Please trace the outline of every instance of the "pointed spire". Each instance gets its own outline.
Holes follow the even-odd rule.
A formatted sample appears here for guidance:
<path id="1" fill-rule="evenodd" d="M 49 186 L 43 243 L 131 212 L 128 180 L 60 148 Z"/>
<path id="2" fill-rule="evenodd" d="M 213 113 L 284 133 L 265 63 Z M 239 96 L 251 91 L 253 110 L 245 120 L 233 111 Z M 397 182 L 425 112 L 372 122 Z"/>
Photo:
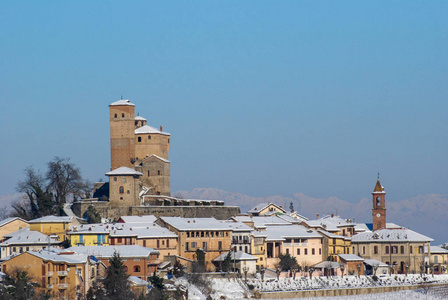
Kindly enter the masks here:
<path id="1" fill-rule="evenodd" d="M 384 187 L 381 185 L 379 177 L 379 173 L 378 172 L 378 176 L 376 184 L 373 192 L 380 192 L 384 193 L 385 191 L 384 192 Z"/>

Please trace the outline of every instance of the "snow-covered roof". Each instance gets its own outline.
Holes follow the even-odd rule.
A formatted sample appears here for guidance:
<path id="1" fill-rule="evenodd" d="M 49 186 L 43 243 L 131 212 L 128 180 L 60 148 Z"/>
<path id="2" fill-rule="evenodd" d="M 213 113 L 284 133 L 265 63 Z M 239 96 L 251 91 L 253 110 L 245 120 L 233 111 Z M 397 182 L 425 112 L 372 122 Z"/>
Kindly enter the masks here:
<path id="1" fill-rule="evenodd" d="M 355 228 L 354 226 L 355 232 L 363 232 L 370 231 L 370 230 L 365 223 L 355 223 Z"/>
<path id="2" fill-rule="evenodd" d="M 247 212 L 250 214 L 257 213 L 262 210 L 271 205 L 275 206 L 277 208 L 283 212 L 283 213 L 286 212 L 283 208 L 279 206 L 274 203 L 269 202 L 267 203 L 260 203 L 250 210 Z"/>
<path id="3" fill-rule="evenodd" d="M 161 160 L 165 162 L 169 162 L 167 163 L 171 162 L 167 159 L 166 159 L 154 154 L 153 154 L 151 155 L 150 155 L 144 158 L 143 161 L 147 160 L 152 157 L 154 157 Z"/>
<path id="4" fill-rule="evenodd" d="M 177 234 L 169 230 L 154 223 L 149 224 L 139 223 L 118 223 L 110 230 L 110 237 L 130 237 L 132 236 L 140 239 L 147 238 L 178 238 Z"/>
<path id="5" fill-rule="evenodd" d="M 0 227 L 5 225 L 15 220 L 19 220 L 24 222 L 27 223 L 28 223 L 27 221 L 22 219 L 18 217 L 9 217 L 1 221 L 0 222 Z"/>
<path id="6" fill-rule="evenodd" d="M 314 265 L 314 268 L 322 269 L 323 268 L 327 268 L 336 269 L 340 267 L 340 264 L 337 262 L 327 261 L 323 261 Z"/>
<path id="7" fill-rule="evenodd" d="M 136 276 L 129 276 L 128 278 L 128 282 L 129 281 L 133 284 L 137 286 L 144 286 L 148 285 L 148 282 Z"/>
<path id="8" fill-rule="evenodd" d="M 50 216 L 46 216 L 32 220 L 29 221 L 29 223 L 61 223 L 59 222 L 66 223 L 71 223 L 74 218 L 75 217 L 67 216 L 58 216 L 48 215 Z"/>
<path id="9" fill-rule="evenodd" d="M 140 127 L 136 129 L 135 129 L 134 133 L 137 134 L 155 134 L 170 135 L 170 133 L 165 132 L 158 130 L 157 129 L 153 127 L 148 125 L 143 125 L 145 126 Z"/>
<path id="10" fill-rule="evenodd" d="M 121 245 L 119 246 L 83 246 L 71 247 L 65 250 L 68 251 L 72 251 L 76 253 L 80 253 L 85 254 L 92 255 L 98 258 L 100 257 L 105 258 L 109 258 L 113 256 L 116 251 L 122 258 L 150 257 L 148 256 L 152 254 L 156 254 L 160 253 L 157 250 L 137 245 Z"/>
<path id="11" fill-rule="evenodd" d="M 428 242 L 433 241 L 433 239 L 408 229 L 402 228 L 404 229 L 385 229 L 377 230 L 373 232 L 365 232 L 357 234 L 352 237 L 352 243 L 361 242 L 370 242 L 374 241 L 379 242 Z"/>
<path id="12" fill-rule="evenodd" d="M 236 252 L 231 251 L 231 260 L 242 261 L 254 260 L 258 260 L 258 257 L 252 255 L 244 252 Z M 224 261 L 228 254 L 228 252 L 224 252 L 226 253 L 223 253 L 214 259 L 212 260 L 215 261 Z"/>
<path id="13" fill-rule="evenodd" d="M 266 241 L 279 241 L 279 240 L 283 241 L 286 239 L 297 239 L 322 238 L 320 234 L 318 234 L 315 230 L 307 228 L 301 225 L 293 224 L 287 225 L 274 225 L 266 226 L 266 228 L 263 232 L 266 236 Z"/>
<path id="14" fill-rule="evenodd" d="M 127 175 L 140 176 L 144 175 L 142 173 L 135 170 L 131 168 L 125 167 L 120 167 L 116 169 L 105 174 L 105 175 L 109 176 L 122 175 Z"/>
<path id="15" fill-rule="evenodd" d="M 350 240 L 352 238 L 344 236 L 335 234 L 332 233 L 324 230 L 318 230 L 318 232 L 328 237 L 329 238 L 338 238 L 346 240 Z"/>
<path id="16" fill-rule="evenodd" d="M 68 251 L 56 253 L 52 251 L 49 251 L 43 250 L 41 251 L 28 251 L 27 253 L 31 254 L 40 258 L 46 261 L 61 262 L 62 262 L 70 264 L 77 264 L 81 263 L 82 264 L 87 262 L 88 256 L 87 254 L 79 253 L 72 253 L 70 254 L 66 252 L 71 252 L 73 251 Z"/>
<path id="17" fill-rule="evenodd" d="M 160 220 L 170 225 L 179 230 L 231 230 L 227 224 L 222 223 L 214 218 L 193 218 L 171 217 L 160 217 Z"/>
<path id="18" fill-rule="evenodd" d="M 330 231 L 335 232 L 339 231 L 339 228 L 335 226 L 330 222 L 321 221 L 320 219 L 316 220 L 312 220 L 304 221 L 309 227 L 316 228 L 321 228 L 327 230 L 325 231 Z"/>
<path id="19" fill-rule="evenodd" d="M 150 223 L 154 223 L 157 219 L 158 218 L 153 215 L 144 215 L 140 216 L 122 216 L 118 219 L 121 224 L 120 220 L 121 220 L 125 223 L 146 223 L 144 224 Z"/>
<path id="20" fill-rule="evenodd" d="M 448 250 L 444 248 L 437 246 L 430 246 L 430 253 L 433 254 L 448 254 Z M 425 246 L 425 253 L 428 253 L 428 248 L 429 247 Z"/>
<path id="21" fill-rule="evenodd" d="M 339 254 L 337 255 L 345 261 L 364 261 L 364 259 L 363 258 L 358 256 L 354 254 Z"/>
<path id="22" fill-rule="evenodd" d="M 135 119 L 136 120 L 146 121 L 147 119 L 143 117 L 139 116 L 136 116 Z"/>
<path id="23" fill-rule="evenodd" d="M 234 232 L 250 232 L 254 229 L 253 228 L 241 222 L 222 221 L 219 222 L 221 222 L 228 225 L 229 228 Z"/>
<path id="24" fill-rule="evenodd" d="M 111 224 L 107 224 L 100 223 L 96 224 L 84 224 L 71 226 L 69 231 L 66 233 L 70 235 L 73 234 L 81 234 L 79 233 L 86 234 L 102 234 L 106 233 L 108 234 L 110 230 Z"/>
<path id="25" fill-rule="evenodd" d="M 365 264 L 372 266 L 384 267 L 388 267 L 388 265 L 378 260 L 374 259 L 365 259 L 364 261 L 364 265 Z"/>
<path id="26" fill-rule="evenodd" d="M 42 245 L 48 244 L 48 236 L 38 231 L 24 230 L 20 230 L 7 236 L 11 236 L 7 240 L 0 244 L 1 247 L 15 245 Z M 59 244 L 62 242 L 55 239 L 57 238 L 50 237 L 50 244 Z"/>
<path id="27" fill-rule="evenodd" d="M 386 223 L 386 228 L 389 229 L 399 229 L 403 228 L 403 227 L 394 223 Z"/>
<path id="28" fill-rule="evenodd" d="M 119 100 L 114 102 L 109 105 L 110 106 L 125 106 L 123 105 L 131 106 L 135 106 L 134 104 L 130 102 L 131 101 L 127 99 L 125 100 Z"/>

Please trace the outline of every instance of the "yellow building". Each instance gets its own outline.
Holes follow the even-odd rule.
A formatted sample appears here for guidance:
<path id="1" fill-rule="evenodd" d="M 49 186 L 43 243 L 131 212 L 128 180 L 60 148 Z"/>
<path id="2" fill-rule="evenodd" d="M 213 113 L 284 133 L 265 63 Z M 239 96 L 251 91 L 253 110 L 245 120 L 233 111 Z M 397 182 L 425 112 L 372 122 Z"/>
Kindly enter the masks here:
<path id="1" fill-rule="evenodd" d="M 62 299 L 72 300 L 84 298 L 91 285 L 92 281 L 96 279 L 96 272 L 97 264 L 92 262 L 86 254 L 76 254 L 72 252 L 54 252 L 40 251 L 38 252 L 30 251 L 16 256 L 2 263 L 2 272 L 12 274 L 16 269 L 20 268 L 26 270 L 33 281 L 39 284 L 37 288 L 37 294 L 47 292 L 55 299 Z"/>
<path id="2" fill-rule="evenodd" d="M 57 235 L 60 241 L 64 241 L 68 238 L 66 234 L 69 230 L 70 226 L 79 225 L 79 222 L 74 217 L 64 216 L 47 216 L 29 221 L 30 230 L 37 231 L 47 235 Z"/>
<path id="3" fill-rule="evenodd" d="M 77 225 L 73 226 L 71 230 L 66 233 L 69 237 L 70 243 L 73 246 L 105 246 L 109 245 L 109 234 L 111 225 L 103 224 L 85 224 L 81 225 Z"/>
<path id="4" fill-rule="evenodd" d="M 337 262 L 339 258 L 338 255 L 341 254 L 354 254 L 350 252 L 351 238 L 331 233 L 323 230 L 317 231 L 322 235 L 323 239 L 322 244 L 323 242 L 323 251 L 322 260 L 327 261 L 333 261 Z"/>
<path id="5" fill-rule="evenodd" d="M 192 260 L 197 260 L 196 252 L 199 248 L 205 251 L 205 265 L 207 270 L 213 270 L 214 268 L 212 261 L 221 254 L 230 251 L 231 235 L 231 230 L 228 225 L 213 218 L 192 218 L 170 217 L 160 217 L 155 223 L 167 228 L 178 236 L 178 251 L 177 255 Z"/>
<path id="6" fill-rule="evenodd" d="M 20 218 L 16 217 L 11 217 L 0 221 L 0 241 L 3 241 L 5 235 L 12 233 L 25 228 L 29 227 L 29 226 L 28 222 Z"/>
<path id="7" fill-rule="evenodd" d="M 282 207 L 270 202 L 268 203 L 261 203 L 256 206 L 247 212 L 249 214 L 253 216 L 257 216 L 273 214 L 283 214 L 287 212 L 282 208 Z"/>
<path id="8" fill-rule="evenodd" d="M 266 245 L 265 240 L 267 235 L 262 232 L 258 231 L 253 231 L 251 242 L 252 255 L 256 256 L 258 259 L 256 262 L 256 269 L 259 270 L 266 267 Z"/>

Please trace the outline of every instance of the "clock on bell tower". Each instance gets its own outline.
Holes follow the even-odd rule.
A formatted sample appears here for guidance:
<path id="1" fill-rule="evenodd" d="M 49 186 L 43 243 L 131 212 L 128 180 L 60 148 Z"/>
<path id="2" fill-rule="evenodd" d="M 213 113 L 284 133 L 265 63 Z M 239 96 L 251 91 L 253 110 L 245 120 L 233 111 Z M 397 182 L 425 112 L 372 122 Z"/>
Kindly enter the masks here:
<path id="1" fill-rule="evenodd" d="M 383 186 L 381 184 L 379 178 L 379 174 L 378 177 L 374 190 L 372 194 L 373 198 L 372 218 L 373 224 L 373 230 L 385 229 L 386 227 L 386 216 L 385 199 L 385 195 L 386 193 Z"/>

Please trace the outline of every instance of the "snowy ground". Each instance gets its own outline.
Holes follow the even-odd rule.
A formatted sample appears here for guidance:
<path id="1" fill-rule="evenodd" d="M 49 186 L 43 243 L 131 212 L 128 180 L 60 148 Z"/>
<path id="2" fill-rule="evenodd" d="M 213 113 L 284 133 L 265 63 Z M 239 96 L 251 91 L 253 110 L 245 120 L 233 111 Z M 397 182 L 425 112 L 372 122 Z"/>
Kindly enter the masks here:
<path id="1" fill-rule="evenodd" d="M 417 275 L 395 275 L 380 277 L 377 282 L 373 281 L 370 276 L 363 276 L 359 277 L 355 276 L 333 277 L 328 278 L 324 277 L 304 278 L 302 277 L 294 279 L 290 278 L 282 278 L 278 281 L 272 278 L 264 281 L 257 279 L 249 279 L 248 284 L 254 286 L 254 289 L 264 292 L 287 291 L 318 289 L 341 289 L 363 287 L 410 285 L 416 285 L 424 283 L 444 283 L 448 284 L 448 275 L 423 276 Z M 435 288 L 385 293 L 354 296 L 303 298 L 299 299 L 317 300 L 332 299 L 340 300 L 344 299 L 353 300 L 365 300 L 410 299 L 424 299 L 429 300 L 448 299 L 448 286 L 439 289 Z M 213 291 L 211 295 L 211 299 L 244 299 L 251 295 L 241 280 L 214 278 L 210 280 L 210 285 Z M 186 279 L 181 278 L 176 281 L 176 284 L 188 287 L 189 300 L 205 300 L 206 298 L 202 291 L 195 286 L 188 283 Z"/>

